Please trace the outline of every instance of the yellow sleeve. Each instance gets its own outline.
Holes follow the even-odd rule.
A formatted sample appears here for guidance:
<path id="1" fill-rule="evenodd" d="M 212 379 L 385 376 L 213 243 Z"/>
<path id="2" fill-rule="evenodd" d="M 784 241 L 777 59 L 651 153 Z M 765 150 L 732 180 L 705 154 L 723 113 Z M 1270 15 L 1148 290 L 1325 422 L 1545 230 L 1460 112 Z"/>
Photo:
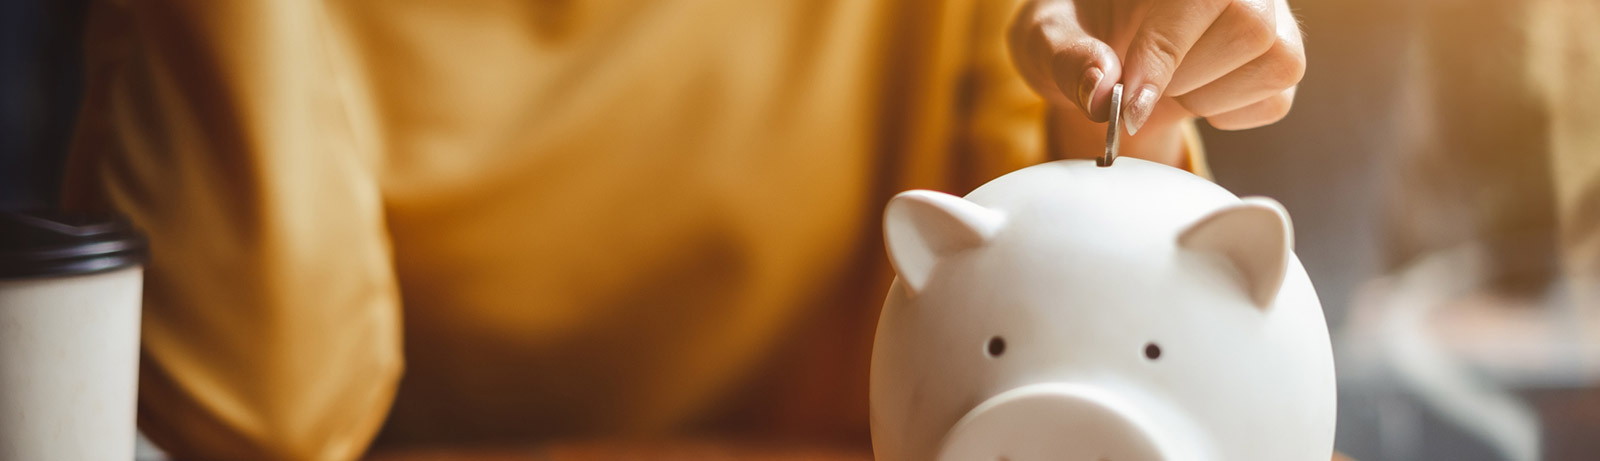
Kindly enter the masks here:
<path id="1" fill-rule="evenodd" d="M 140 428 L 178 459 L 353 459 L 361 454 L 384 419 L 402 369 L 398 300 L 380 197 L 372 166 L 372 147 L 362 142 L 362 114 L 352 109 L 352 93 L 342 90 L 336 54 L 319 2 L 281 1 L 101 2 L 92 8 L 87 39 L 88 81 L 66 192 L 69 207 L 110 206 L 125 214 L 150 235 L 152 256 L 147 269 L 139 411 Z"/>
<path id="2" fill-rule="evenodd" d="M 1197 120 L 1191 119 L 1183 122 L 1182 127 L 1181 157 L 1184 163 L 1179 166 L 1206 179 L 1214 181 L 1199 131 Z"/>
<path id="3" fill-rule="evenodd" d="M 1052 159 L 1046 149 L 1048 105 L 1017 74 L 1007 47 L 1007 30 L 1020 5 L 1020 0 L 1002 1 L 974 1 L 970 13 L 951 15 L 966 22 L 969 28 L 966 49 L 956 97 L 959 107 L 953 147 L 960 162 L 957 168 L 964 173 L 954 189 L 963 194 L 1006 173 Z"/>

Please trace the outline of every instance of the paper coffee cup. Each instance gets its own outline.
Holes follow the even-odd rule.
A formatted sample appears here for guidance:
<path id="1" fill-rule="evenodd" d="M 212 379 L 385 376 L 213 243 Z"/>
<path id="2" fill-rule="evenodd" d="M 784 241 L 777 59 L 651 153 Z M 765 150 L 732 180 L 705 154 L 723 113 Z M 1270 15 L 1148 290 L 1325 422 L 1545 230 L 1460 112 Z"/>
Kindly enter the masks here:
<path id="1" fill-rule="evenodd" d="M 126 223 L 106 216 L 0 213 L 0 460 L 130 460 L 134 457 L 136 392 L 141 311 L 142 265 L 145 243 Z"/>

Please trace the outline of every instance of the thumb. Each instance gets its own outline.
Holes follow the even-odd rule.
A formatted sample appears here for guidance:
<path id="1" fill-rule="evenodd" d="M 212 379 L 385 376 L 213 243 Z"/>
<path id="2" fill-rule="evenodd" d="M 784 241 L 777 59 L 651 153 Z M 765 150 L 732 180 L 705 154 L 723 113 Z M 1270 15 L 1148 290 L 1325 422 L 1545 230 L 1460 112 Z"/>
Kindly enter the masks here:
<path id="1" fill-rule="evenodd" d="M 1028 85 L 1050 103 L 1061 106 L 1076 105 L 1091 121 L 1102 122 L 1108 120 L 1111 89 L 1121 76 L 1121 66 L 1116 54 L 1109 45 L 1088 33 L 1078 20 L 1078 13 L 1071 1 L 1054 2 L 1031 2 L 1020 10 L 1011 27 L 1008 39 L 1013 62 Z"/>

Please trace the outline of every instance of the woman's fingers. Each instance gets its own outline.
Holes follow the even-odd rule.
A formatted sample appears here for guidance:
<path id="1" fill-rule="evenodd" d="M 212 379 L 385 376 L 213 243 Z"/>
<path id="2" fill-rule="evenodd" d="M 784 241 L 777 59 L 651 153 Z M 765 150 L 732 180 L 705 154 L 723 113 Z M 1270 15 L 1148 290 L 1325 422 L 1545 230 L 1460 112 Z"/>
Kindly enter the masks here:
<path id="1" fill-rule="evenodd" d="M 1297 84 L 1305 72 L 1304 60 L 1289 56 L 1300 52 L 1285 47 L 1274 47 L 1273 51 L 1207 85 L 1176 98 L 1186 108 L 1203 118 L 1235 110 L 1278 93 Z"/>
<path id="2" fill-rule="evenodd" d="M 1272 0 L 1234 0 L 1228 5 L 1187 54 L 1182 65 L 1178 67 L 1164 94 L 1170 97 L 1186 94 L 1226 75 L 1267 52 L 1273 45 L 1278 36 L 1275 26 L 1274 7 Z"/>
<path id="3" fill-rule="evenodd" d="M 1208 123 L 1215 128 L 1222 130 L 1241 130 L 1255 128 L 1275 123 L 1287 115 L 1293 103 L 1296 87 L 1292 87 L 1267 98 L 1234 110 L 1211 116 L 1206 118 Z"/>
<path id="4" fill-rule="evenodd" d="M 1125 89 L 1123 118 L 1129 134 L 1135 134 L 1148 119 L 1157 101 L 1166 90 L 1179 66 L 1184 63 L 1186 55 L 1229 5 L 1231 0 L 1148 0 L 1152 2 L 1131 42 L 1123 65 Z"/>
<path id="5" fill-rule="evenodd" d="M 1306 61 L 1301 34 L 1291 14 L 1286 10 L 1280 11 L 1274 39 L 1267 51 L 1243 66 L 1233 70 L 1225 75 L 1192 91 L 1176 95 L 1176 99 L 1190 111 L 1202 117 L 1208 117 L 1236 110 L 1281 93 L 1299 83 L 1304 74 Z"/>
<path id="6" fill-rule="evenodd" d="M 1044 1 L 1030 3 L 1020 10 L 1012 25 L 1009 40 L 1012 60 L 1027 83 L 1049 102 L 1058 105 L 1076 105 L 1093 121 L 1101 122 L 1109 118 L 1109 96 L 1113 85 L 1121 76 L 1121 66 L 1114 51 L 1107 45 L 1084 30 L 1079 21 L 1078 12 L 1072 1 Z"/>
<path id="7" fill-rule="evenodd" d="M 1263 125 L 1282 118 L 1292 103 L 1293 89 L 1305 72 L 1305 57 L 1299 29 L 1284 0 L 1134 0 L 1128 4 L 1079 0 L 1038 0 L 1026 2 L 1013 22 L 1008 39 L 1013 61 L 1026 82 L 1051 104 L 1078 106 L 1091 121 L 1102 122 L 1109 118 L 1111 86 L 1120 81 L 1125 84 L 1122 119 L 1129 135 L 1136 133 L 1150 121 L 1158 103 L 1169 97 L 1186 112 L 1209 118 L 1218 128 L 1239 129 Z M 1105 36 L 1128 48 L 1120 61 Z"/>

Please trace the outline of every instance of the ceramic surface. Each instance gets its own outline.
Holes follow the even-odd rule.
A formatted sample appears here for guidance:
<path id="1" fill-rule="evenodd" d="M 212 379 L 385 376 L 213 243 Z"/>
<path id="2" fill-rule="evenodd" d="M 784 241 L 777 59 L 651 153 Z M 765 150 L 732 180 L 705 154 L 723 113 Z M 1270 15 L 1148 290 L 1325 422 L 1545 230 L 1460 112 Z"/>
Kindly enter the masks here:
<path id="1" fill-rule="evenodd" d="M 1320 303 L 1293 250 L 1290 220 L 1280 205 L 1268 198 L 1241 198 L 1186 171 L 1126 157 L 1104 169 L 1084 159 L 1054 162 L 1019 170 L 984 185 L 964 198 L 926 190 L 900 193 L 888 204 L 885 219 L 887 245 L 898 276 L 882 311 L 872 358 L 871 405 L 873 446 L 879 460 L 1242 460 L 1281 461 L 1330 459 L 1336 418 L 1333 359 Z"/>

